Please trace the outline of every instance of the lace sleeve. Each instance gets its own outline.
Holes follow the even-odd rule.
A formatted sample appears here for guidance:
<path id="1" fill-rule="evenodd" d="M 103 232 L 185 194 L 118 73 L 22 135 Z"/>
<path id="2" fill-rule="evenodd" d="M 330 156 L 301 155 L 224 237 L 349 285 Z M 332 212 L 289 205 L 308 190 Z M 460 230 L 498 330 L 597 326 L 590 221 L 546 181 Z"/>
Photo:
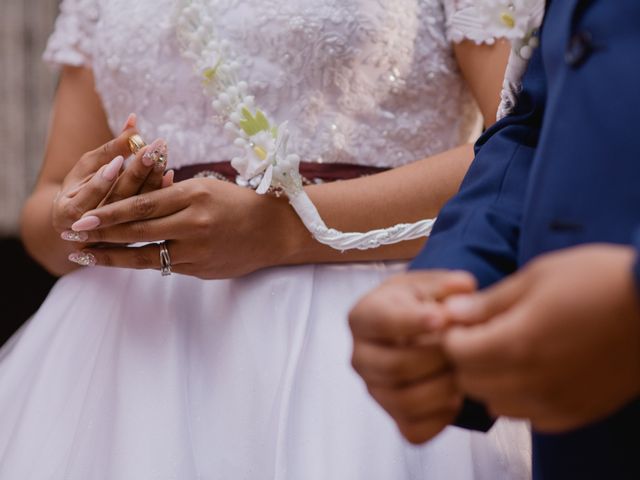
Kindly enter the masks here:
<path id="1" fill-rule="evenodd" d="M 446 23 L 446 34 L 448 41 L 455 43 L 459 43 L 465 40 L 472 40 L 478 44 L 482 43 L 493 44 L 496 38 L 494 34 L 483 29 L 475 14 L 474 0 L 442 0 L 445 13 Z"/>
<path id="2" fill-rule="evenodd" d="M 497 38 L 507 38 L 511 40 L 515 38 L 523 38 L 529 34 L 533 26 L 539 26 L 544 12 L 545 0 L 442 0 L 446 18 L 446 28 L 447 40 L 457 43 L 470 39 L 478 44 L 484 43 L 493 44 Z"/>
<path id="3" fill-rule="evenodd" d="M 497 118 L 501 119 L 512 111 L 516 104 L 521 87 L 521 79 L 534 50 L 538 45 L 537 31 L 542 23 L 545 12 L 545 0 L 442 0 L 446 18 L 447 39 L 452 42 L 460 42 L 466 39 L 481 43 L 491 44 L 501 37 L 511 42 L 511 50 L 505 74 Z"/>
<path id="4" fill-rule="evenodd" d="M 90 66 L 92 58 L 94 31 L 99 15 L 97 0 L 62 0 L 60 7 L 60 12 L 56 22 L 53 34 L 49 38 L 43 57 L 46 62 L 52 65 Z"/>

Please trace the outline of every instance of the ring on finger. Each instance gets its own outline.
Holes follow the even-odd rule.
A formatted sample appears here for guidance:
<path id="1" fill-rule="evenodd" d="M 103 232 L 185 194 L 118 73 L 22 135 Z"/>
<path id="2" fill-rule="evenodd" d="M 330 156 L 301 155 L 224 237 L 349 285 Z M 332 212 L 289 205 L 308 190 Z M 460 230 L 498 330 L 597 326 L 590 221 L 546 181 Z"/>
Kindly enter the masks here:
<path id="1" fill-rule="evenodd" d="M 128 138 L 128 143 L 130 150 L 132 154 L 135 154 L 144 147 L 147 145 L 139 134 L 134 134 Z"/>
<path id="2" fill-rule="evenodd" d="M 160 270 L 162 276 L 168 276 L 172 274 L 171 265 L 171 258 L 168 249 L 166 240 L 159 244 L 160 246 Z"/>

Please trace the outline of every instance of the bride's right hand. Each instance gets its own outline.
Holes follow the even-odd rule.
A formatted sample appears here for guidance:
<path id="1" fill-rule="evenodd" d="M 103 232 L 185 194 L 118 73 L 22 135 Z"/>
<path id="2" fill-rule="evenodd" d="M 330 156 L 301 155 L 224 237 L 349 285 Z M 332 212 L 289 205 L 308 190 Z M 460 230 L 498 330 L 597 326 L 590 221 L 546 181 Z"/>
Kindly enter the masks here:
<path id="1" fill-rule="evenodd" d="M 129 165 L 123 169 L 125 156 L 130 156 L 129 138 L 137 132 L 134 121 L 131 126 L 129 120 L 120 135 L 102 146 L 90 152 L 85 153 L 64 178 L 59 192 L 54 201 L 52 216 L 53 227 L 66 240 L 70 240 L 83 241 L 82 235 L 71 231 L 71 225 L 82 217 L 84 213 L 106 203 L 111 203 L 143 192 L 157 189 L 171 184 L 173 178 L 171 172 L 164 176 L 164 170 L 166 163 L 166 143 L 160 139 L 139 150 Z M 163 154 L 163 159 L 159 158 Z"/>

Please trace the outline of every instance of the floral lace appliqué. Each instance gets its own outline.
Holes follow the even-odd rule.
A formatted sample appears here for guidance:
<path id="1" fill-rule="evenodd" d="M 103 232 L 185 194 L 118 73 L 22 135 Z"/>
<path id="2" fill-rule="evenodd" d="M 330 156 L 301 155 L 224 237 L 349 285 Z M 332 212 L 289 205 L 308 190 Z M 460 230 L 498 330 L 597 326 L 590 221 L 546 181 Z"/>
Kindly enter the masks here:
<path id="1" fill-rule="evenodd" d="M 429 0 L 372 1 L 364 3 L 356 0 L 303 0 L 292 2 L 277 0 L 215 0 L 210 3 L 217 9 L 221 34 L 233 44 L 240 57 L 242 77 L 254 84 L 256 101 L 279 122 L 289 120 L 292 146 L 304 161 L 340 162 L 389 167 L 400 166 L 469 141 L 477 131 L 479 114 L 453 57 L 447 24 L 451 1 Z M 63 0 L 61 15 L 45 57 L 53 63 L 90 64 L 113 131 L 117 131 L 130 112 L 136 112 L 144 138 L 164 137 L 172 147 L 171 167 L 216 161 L 228 161 L 239 153 L 237 147 L 229 143 L 220 125 L 216 136 L 212 110 L 190 65 L 180 54 L 171 17 L 175 4 L 174 0 L 139 0 Z"/>

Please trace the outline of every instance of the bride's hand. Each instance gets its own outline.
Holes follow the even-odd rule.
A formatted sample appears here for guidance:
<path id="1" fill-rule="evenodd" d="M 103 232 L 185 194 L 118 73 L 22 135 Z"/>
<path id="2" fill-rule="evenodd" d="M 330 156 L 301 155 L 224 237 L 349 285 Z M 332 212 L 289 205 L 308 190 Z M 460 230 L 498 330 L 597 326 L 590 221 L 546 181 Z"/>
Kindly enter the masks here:
<path id="1" fill-rule="evenodd" d="M 101 205 L 114 202 L 120 199 L 129 197 L 143 191 L 150 191 L 170 184 L 173 178 L 171 173 L 164 175 L 164 168 L 166 164 L 166 144 L 160 140 L 138 151 L 133 161 L 123 171 L 124 157 L 130 155 L 129 138 L 136 133 L 135 124 L 131 125 L 129 119 L 121 134 L 113 140 L 90 152 L 85 153 L 66 176 L 54 201 L 52 216 L 53 228 L 60 233 L 64 240 L 85 241 L 86 234 L 71 231 L 71 225 L 78 221 L 84 213 Z M 159 162 L 160 155 L 164 155 L 163 159 Z"/>
<path id="2" fill-rule="evenodd" d="M 163 139 L 158 139 L 148 146 L 142 147 L 136 156 L 135 160 L 128 165 L 103 203 L 108 204 L 139 194 L 155 190 L 170 185 L 173 181 L 173 172 L 165 172 L 168 156 L 168 148 L 166 143 Z M 135 115 L 131 113 L 124 126 L 122 132 L 137 128 L 137 120 Z M 137 133 L 136 129 L 131 133 Z"/>
<path id="3" fill-rule="evenodd" d="M 108 243 L 126 244 L 167 241 L 173 270 L 175 272 L 207 279 L 236 277 L 268 266 L 286 263 L 286 256 L 289 249 L 286 232 L 282 232 L 282 215 L 290 215 L 290 209 L 285 200 L 261 196 L 250 190 L 225 182 L 207 178 L 186 180 L 164 189 L 126 199 L 89 212 L 72 228 L 86 235 L 88 242 L 97 244 Z M 86 248 L 80 253 L 93 255 L 96 265 L 141 269 L 160 269 L 159 247 L 156 243 L 142 246 L 98 248 Z"/>

